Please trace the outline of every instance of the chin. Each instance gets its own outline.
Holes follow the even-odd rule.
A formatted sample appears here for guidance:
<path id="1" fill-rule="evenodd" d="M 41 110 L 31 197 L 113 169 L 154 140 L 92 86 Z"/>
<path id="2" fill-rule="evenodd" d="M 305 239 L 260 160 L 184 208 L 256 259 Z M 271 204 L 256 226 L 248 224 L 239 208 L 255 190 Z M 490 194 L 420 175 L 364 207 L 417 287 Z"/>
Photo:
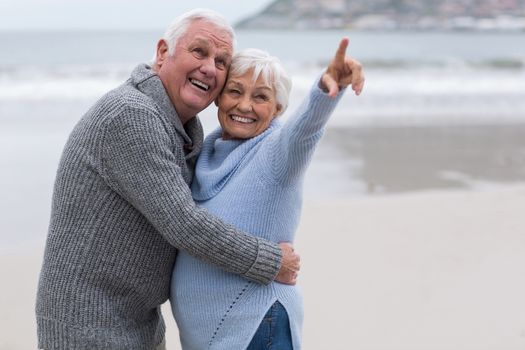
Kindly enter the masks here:
<path id="1" fill-rule="evenodd" d="M 206 98 L 202 96 L 198 96 L 192 95 L 193 96 L 188 96 L 184 99 L 184 103 L 192 108 L 200 111 L 204 109 L 210 105 L 213 101 L 214 100 L 210 98 Z"/>
<path id="2" fill-rule="evenodd" d="M 223 139 L 238 140 L 243 140 L 249 138 L 246 135 L 238 133 L 232 133 L 225 131 L 227 132 L 223 132 Z"/>
<path id="3" fill-rule="evenodd" d="M 249 139 L 253 137 L 253 135 L 239 134 L 237 135 L 236 135 L 233 137 L 237 139 L 244 140 Z"/>
<path id="4" fill-rule="evenodd" d="M 187 104 L 189 106 L 195 110 L 198 110 L 200 112 L 206 108 L 210 105 L 212 101 L 188 101 Z"/>

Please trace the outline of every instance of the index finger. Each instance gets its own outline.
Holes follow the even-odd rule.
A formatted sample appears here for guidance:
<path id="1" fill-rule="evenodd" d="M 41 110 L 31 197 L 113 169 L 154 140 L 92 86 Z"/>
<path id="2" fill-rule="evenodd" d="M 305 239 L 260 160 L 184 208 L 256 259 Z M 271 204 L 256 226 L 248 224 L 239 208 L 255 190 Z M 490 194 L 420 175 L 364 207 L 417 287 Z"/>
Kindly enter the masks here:
<path id="1" fill-rule="evenodd" d="M 346 52 L 349 42 L 349 41 L 348 37 L 344 37 L 340 42 L 337 50 L 335 56 L 335 60 L 343 62 L 346 56 Z"/>

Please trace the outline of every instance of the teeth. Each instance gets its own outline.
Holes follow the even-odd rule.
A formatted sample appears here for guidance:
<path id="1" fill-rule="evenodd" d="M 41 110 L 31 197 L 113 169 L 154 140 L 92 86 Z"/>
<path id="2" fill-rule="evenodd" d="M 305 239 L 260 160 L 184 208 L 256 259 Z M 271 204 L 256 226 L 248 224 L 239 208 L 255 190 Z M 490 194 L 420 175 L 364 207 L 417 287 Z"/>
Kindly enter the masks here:
<path id="1" fill-rule="evenodd" d="M 198 80 L 191 78 L 190 77 L 190 82 L 194 85 L 206 91 L 209 89 L 209 85 L 206 84 Z"/>
<path id="2" fill-rule="evenodd" d="M 243 123 L 253 123 L 255 120 L 248 118 L 243 117 L 235 115 L 231 115 L 231 118 L 235 121 Z"/>

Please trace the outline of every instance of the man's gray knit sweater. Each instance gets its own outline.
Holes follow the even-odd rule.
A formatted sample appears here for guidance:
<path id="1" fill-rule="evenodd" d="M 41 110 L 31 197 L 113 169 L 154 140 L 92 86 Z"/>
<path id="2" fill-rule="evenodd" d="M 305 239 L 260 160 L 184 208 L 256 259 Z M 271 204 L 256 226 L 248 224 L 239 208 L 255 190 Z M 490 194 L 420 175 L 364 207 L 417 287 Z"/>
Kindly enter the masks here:
<path id="1" fill-rule="evenodd" d="M 281 258 L 279 246 L 245 234 L 226 224 L 195 205 L 188 186 L 192 180 L 194 164 L 202 146 L 202 128 L 196 117 L 183 126 L 158 76 L 145 64 L 136 68 L 126 83 L 107 94 L 91 108 L 74 129 L 65 147 L 59 167 L 54 190 L 51 219 L 39 284 L 36 307 L 39 349 L 83 349 L 153 349 L 163 340 L 165 327 L 159 308 L 169 297 L 170 277 L 177 250 L 182 249 L 201 259 L 257 282 L 268 284 L 278 272 Z"/>

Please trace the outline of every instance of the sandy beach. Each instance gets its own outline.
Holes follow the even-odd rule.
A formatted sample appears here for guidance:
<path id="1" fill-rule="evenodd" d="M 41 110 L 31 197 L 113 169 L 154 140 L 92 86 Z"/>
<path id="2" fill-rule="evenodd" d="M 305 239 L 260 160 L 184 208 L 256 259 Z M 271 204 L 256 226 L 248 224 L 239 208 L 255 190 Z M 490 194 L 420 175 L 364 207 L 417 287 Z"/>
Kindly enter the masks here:
<path id="1" fill-rule="evenodd" d="M 296 244 L 303 257 L 300 281 L 305 297 L 304 349 L 457 350 L 473 349 L 502 350 L 525 349 L 525 236 L 525 222 L 522 218 L 525 205 L 525 185 L 482 191 L 451 190 L 325 200 L 310 200 L 306 202 Z M 34 301 L 42 253 L 42 244 L 22 252 L 4 253 L 0 258 L 0 270 L 4 282 L 0 292 L 1 324 L 0 350 L 36 349 L 36 335 L 34 315 Z M 169 305 L 164 305 L 164 313 L 168 328 L 167 337 L 168 349 L 179 349 L 176 327 L 169 312 Z"/>
<path id="2" fill-rule="evenodd" d="M 306 175 L 304 208 L 296 246 L 302 256 L 301 284 L 305 298 L 304 350 L 525 350 L 525 219 L 525 76 L 523 32 L 400 32 L 276 31 L 239 31 L 239 48 L 258 46 L 281 58 L 294 79 L 289 111 L 298 106 L 342 35 L 351 34 L 350 52 L 365 65 L 367 81 L 364 94 L 356 98 L 347 92 L 333 115 Z M 100 96 L 125 81 L 137 63 L 149 59 L 160 32 L 144 30 L 130 31 L 119 29 L 115 31 L 29 31 L 0 33 L 0 108 L 0 271 L 3 283 L 0 292 L 0 350 L 37 349 L 34 305 L 45 237 L 49 220 L 53 185 L 62 149 L 75 123 Z M 163 305 L 169 350 L 180 349 L 176 327 L 168 305 Z M 217 126 L 214 106 L 200 113 L 207 134 Z M 39 54 L 28 54 L 28 47 Z"/>

